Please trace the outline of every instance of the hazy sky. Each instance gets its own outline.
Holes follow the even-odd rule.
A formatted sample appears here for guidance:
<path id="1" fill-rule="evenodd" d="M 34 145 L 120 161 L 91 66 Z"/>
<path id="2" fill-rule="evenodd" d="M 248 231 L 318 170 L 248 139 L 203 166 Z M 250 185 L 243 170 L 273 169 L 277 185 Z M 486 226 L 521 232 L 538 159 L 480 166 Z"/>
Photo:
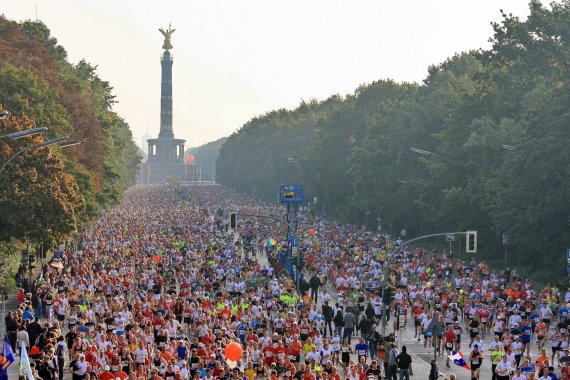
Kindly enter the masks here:
<path id="1" fill-rule="evenodd" d="M 115 109 L 131 126 L 136 142 L 140 145 L 147 128 L 154 137 L 158 135 L 160 111 L 160 59 L 163 38 L 158 29 L 171 23 L 176 32 L 172 36 L 174 63 L 173 70 L 174 130 L 176 137 L 187 139 L 187 148 L 231 134 L 253 117 L 278 108 L 294 108 L 301 99 L 324 99 L 335 93 L 350 94 L 358 85 L 389 77 L 397 81 L 420 81 L 425 78 L 429 64 L 438 64 L 455 53 L 489 46 L 488 38 L 492 36 L 491 21 L 500 21 L 500 8 L 524 18 L 529 14 L 527 0 L 344 0 L 291 0 L 285 1 L 261 0 L 0 0 L 0 12 L 12 20 L 36 19 L 36 13 L 67 51 L 70 61 L 74 63 L 83 58 L 98 67 L 99 77 L 110 82 L 119 101 Z"/>

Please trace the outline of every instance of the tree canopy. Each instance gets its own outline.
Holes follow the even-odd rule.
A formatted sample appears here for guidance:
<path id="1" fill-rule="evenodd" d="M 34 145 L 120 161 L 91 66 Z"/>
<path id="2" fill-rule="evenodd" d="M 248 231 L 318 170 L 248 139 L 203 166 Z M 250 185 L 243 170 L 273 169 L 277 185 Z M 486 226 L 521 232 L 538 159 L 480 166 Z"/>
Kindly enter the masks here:
<path id="1" fill-rule="evenodd" d="M 298 109 L 274 111 L 253 119 L 232 135 L 222 147 L 217 162 L 217 179 L 222 184 L 243 192 L 253 192 L 274 201 L 278 184 L 290 182 L 303 183 L 309 199 L 316 195 L 327 215 L 347 222 L 373 225 L 380 216 L 395 235 L 406 226 L 410 237 L 435 232 L 478 230 L 480 253 L 490 258 L 503 256 L 502 235 L 507 235 L 512 245 L 511 265 L 532 265 L 534 269 L 554 268 L 559 276 L 566 273 L 566 248 L 570 246 L 569 141 L 570 0 L 546 6 L 535 0 L 529 3 L 530 15 L 525 21 L 501 11 L 503 21 L 493 24 L 492 48 L 458 54 L 428 69 L 428 75 L 421 84 L 382 80 L 360 87 L 346 97 L 336 96 L 324 101 L 302 102 Z"/>
<path id="2" fill-rule="evenodd" d="M 77 65 L 67 61 L 67 53 L 51 34 L 47 26 L 38 21 L 13 22 L 0 15 L 0 108 L 9 111 L 10 116 L 0 121 L 0 135 L 15 131 L 37 127 L 49 127 L 42 137 L 29 137 L 14 141 L 0 141 L 0 158 L 3 162 L 20 149 L 43 140 L 63 136 L 81 140 L 81 145 L 62 149 L 53 146 L 28 150 L 9 163 L 0 178 L 0 211 L 3 216 L 0 222 L 0 255 L 16 252 L 10 246 L 11 242 L 23 241 L 50 246 L 60 243 L 76 229 L 84 226 L 98 214 L 98 210 L 118 203 L 127 187 L 134 183 L 140 159 L 128 125 L 112 108 L 115 101 L 110 84 L 97 76 L 96 67 L 82 60 Z"/>

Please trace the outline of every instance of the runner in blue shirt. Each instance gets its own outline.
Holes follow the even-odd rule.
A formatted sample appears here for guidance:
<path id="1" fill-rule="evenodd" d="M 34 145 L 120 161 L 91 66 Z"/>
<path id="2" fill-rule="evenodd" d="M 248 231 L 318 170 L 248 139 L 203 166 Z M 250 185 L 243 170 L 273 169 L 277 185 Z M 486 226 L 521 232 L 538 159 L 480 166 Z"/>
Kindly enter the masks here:
<path id="1" fill-rule="evenodd" d="M 520 330 L 522 335 L 521 339 L 522 347 L 522 354 L 524 355 L 526 349 L 526 355 L 528 355 L 530 350 L 530 345 L 532 333 L 532 329 L 529 325 L 529 321 L 524 319 L 523 324 L 520 328 Z"/>
<path id="2" fill-rule="evenodd" d="M 539 323 L 540 319 L 540 313 L 539 315 L 535 309 L 530 316 L 532 332 L 534 335 L 536 325 Z"/>
<path id="3" fill-rule="evenodd" d="M 247 332 L 247 326 L 243 323 L 242 323 L 237 327 L 238 336 L 243 345 L 245 345 L 245 339 Z"/>
<path id="4" fill-rule="evenodd" d="M 568 309 L 566 306 L 562 306 L 559 310 L 559 318 L 560 322 L 567 322 L 568 318 Z"/>
<path id="5" fill-rule="evenodd" d="M 368 350 L 368 344 L 365 343 L 364 338 L 361 337 L 359 340 L 359 344 L 358 342 L 355 346 L 355 351 L 360 361 L 360 357 L 364 357 L 366 359 L 367 354 Z"/>

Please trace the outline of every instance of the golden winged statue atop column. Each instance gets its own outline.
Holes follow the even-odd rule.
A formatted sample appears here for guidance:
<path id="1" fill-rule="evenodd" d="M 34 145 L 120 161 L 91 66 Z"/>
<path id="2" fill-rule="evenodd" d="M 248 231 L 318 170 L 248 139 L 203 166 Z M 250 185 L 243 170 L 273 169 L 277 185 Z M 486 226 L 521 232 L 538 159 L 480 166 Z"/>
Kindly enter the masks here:
<path id="1" fill-rule="evenodd" d="M 166 31 L 161 28 L 159 28 L 159 30 L 164 37 L 164 42 L 162 48 L 167 51 L 173 48 L 172 44 L 171 43 L 171 36 L 173 32 L 174 34 L 175 29 L 171 29 L 171 25 L 169 23 L 169 27 Z"/>

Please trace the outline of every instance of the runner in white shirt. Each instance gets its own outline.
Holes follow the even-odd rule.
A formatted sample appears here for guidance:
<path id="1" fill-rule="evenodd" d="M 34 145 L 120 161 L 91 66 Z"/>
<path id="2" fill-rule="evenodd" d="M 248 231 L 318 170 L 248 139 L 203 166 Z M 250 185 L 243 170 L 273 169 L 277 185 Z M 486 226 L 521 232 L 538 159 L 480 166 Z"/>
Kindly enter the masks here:
<path id="1" fill-rule="evenodd" d="M 503 343 L 500 341 L 498 336 L 496 334 L 494 337 L 494 341 L 491 342 L 488 347 L 490 351 L 494 351 L 496 346 L 498 346 L 500 351 L 503 351 Z"/>
<path id="2" fill-rule="evenodd" d="M 522 322 L 522 318 L 521 317 L 518 313 L 518 311 L 514 311 L 514 314 L 509 317 L 509 326 L 511 330 L 512 330 Z"/>
<path id="3" fill-rule="evenodd" d="M 333 358 L 333 349 L 329 346 L 328 342 L 325 342 L 323 347 L 320 353 L 322 358 L 322 362 L 321 360 L 322 365 L 327 365 L 327 363 L 331 362 Z"/>
<path id="4" fill-rule="evenodd" d="M 134 353 L 135 357 L 135 360 L 137 364 L 145 364 L 145 359 L 147 358 L 148 354 L 147 350 L 144 348 L 139 347 Z"/>
<path id="5" fill-rule="evenodd" d="M 334 335 L 329 339 L 333 353 L 333 365 L 338 363 L 339 359 L 339 355 L 341 347 L 341 341 L 340 336 L 339 336 L 337 331 L 335 329 Z"/>
<path id="6" fill-rule="evenodd" d="M 508 363 L 507 359 L 507 355 L 503 355 L 502 359 L 497 365 L 495 369 L 495 373 L 497 376 L 498 380 L 508 380 L 510 376 L 511 369 L 511 365 Z"/>
<path id="7" fill-rule="evenodd" d="M 515 358 L 516 362 L 516 366 L 512 368 L 516 368 L 519 366 L 522 355 L 523 345 L 520 340 L 522 338 L 518 337 L 517 337 L 511 346 L 513 354 Z"/>
<path id="8" fill-rule="evenodd" d="M 517 368 L 514 375 L 513 376 L 511 380 L 526 380 L 527 378 L 528 377 L 523 374 L 522 375 L 520 368 Z"/>
<path id="9" fill-rule="evenodd" d="M 424 319 L 421 322 L 422 327 L 422 331 L 426 332 L 427 328 L 428 328 L 430 323 L 431 323 L 431 318 L 426 315 Z M 428 337 L 424 332 L 424 347 L 428 347 L 428 353 L 429 351 L 429 347 L 431 347 L 431 342 L 432 337 L 430 336 Z"/>

